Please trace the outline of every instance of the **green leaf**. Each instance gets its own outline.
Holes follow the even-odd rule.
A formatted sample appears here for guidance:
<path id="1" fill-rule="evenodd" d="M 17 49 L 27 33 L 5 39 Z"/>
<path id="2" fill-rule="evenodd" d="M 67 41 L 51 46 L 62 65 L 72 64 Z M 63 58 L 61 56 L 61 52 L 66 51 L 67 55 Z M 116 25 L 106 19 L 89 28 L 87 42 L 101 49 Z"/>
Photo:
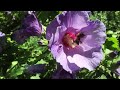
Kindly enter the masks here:
<path id="1" fill-rule="evenodd" d="M 48 62 L 47 62 L 42 59 L 35 64 L 48 64 Z"/>
<path id="2" fill-rule="evenodd" d="M 15 71 L 17 76 L 22 74 L 24 69 L 25 68 L 21 67 Z"/>
<path id="3" fill-rule="evenodd" d="M 107 55 L 113 51 L 109 49 L 105 49 L 104 52 L 105 55 Z"/>
<path id="4" fill-rule="evenodd" d="M 109 30 L 108 32 L 107 30 L 107 34 L 113 34 L 113 31 Z"/>
<path id="5" fill-rule="evenodd" d="M 23 72 L 25 68 L 23 67 L 16 67 L 12 69 L 9 74 L 10 74 L 10 77 L 14 77 L 14 78 L 18 76 L 19 75 L 23 74 Z"/>
<path id="6" fill-rule="evenodd" d="M 118 63 L 116 62 L 120 61 L 120 56 L 119 56 L 113 60 L 113 63 Z"/>
<path id="7" fill-rule="evenodd" d="M 16 64 L 17 66 L 18 62 L 19 61 L 13 61 L 11 67 L 7 69 L 7 73 L 8 72 L 15 67 Z"/>
<path id="8" fill-rule="evenodd" d="M 111 46 L 116 49 L 119 49 L 119 42 L 115 36 L 113 37 L 108 38 L 108 41 L 113 43 L 107 45 Z"/>
<path id="9" fill-rule="evenodd" d="M 14 67 L 17 63 L 18 65 L 18 61 L 13 61 L 12 64 L 11 68 L 12 67 Z"/>
<path id="10" fill-rule="evenodd" d="M 35 74 L 37 75 L 35 76 L 30 77 L 30 79 L 40 79 L 39 74 Z"/>
<path id="11" fill-rule="evenodd" d="M 5 77 L 1 76 L 0 75 L 0 79 L 5 79 Z"/>
<path id="12" fill-rule="evenodd" d="M 102 75 L 101 75 L 100 79 L 107 79 L 107 78 L 104 74 Z"/>

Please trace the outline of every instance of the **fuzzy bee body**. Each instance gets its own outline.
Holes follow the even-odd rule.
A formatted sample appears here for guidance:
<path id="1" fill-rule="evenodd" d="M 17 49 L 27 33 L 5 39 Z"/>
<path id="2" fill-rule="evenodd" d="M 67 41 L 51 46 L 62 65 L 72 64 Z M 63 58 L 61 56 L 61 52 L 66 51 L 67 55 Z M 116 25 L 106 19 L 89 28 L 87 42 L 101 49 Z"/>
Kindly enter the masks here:
<path id="1" fill-rule="evenodd" d="M 62 40 L 63 44 L 67 47 L 75 48 L 78 44 L 79 46 L 79 42 L 81 42 L 80 39 L 80 38 L 84 37 L 84 34 L 80 33 L 76 33 L 78 34 L 74 35 L 74 39 L 73 36 L 70 36 L 72 35 L 68 33 L 66 34 L 65 35 Z"/>
<path id="2" fill-rule="evenodd" d="M 77 33 L 76 36 L 77 37 L 75 41 L 74 41 L 78 46 L 80 41 L 80 43 L 83 43 L 79 40 L 85 36 L 83 33 Z"/>

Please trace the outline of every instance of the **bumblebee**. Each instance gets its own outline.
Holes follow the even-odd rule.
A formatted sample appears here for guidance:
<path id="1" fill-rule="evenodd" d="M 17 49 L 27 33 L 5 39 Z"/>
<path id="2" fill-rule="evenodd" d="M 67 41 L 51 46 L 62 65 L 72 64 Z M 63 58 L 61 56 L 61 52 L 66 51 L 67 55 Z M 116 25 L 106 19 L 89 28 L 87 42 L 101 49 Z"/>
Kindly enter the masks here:
<path id="1" fill-rule="evenodd" d="M 75 48 L 78 44 L 79 46 L 79 41 L 81 43 L 83 43 L 79 40 L 85 36 L 83 33 L 77 33 L 73 39 L 70 34 L 65 34 L 65 35 L 62 40 L 63 44 L 67 47 Z"/>

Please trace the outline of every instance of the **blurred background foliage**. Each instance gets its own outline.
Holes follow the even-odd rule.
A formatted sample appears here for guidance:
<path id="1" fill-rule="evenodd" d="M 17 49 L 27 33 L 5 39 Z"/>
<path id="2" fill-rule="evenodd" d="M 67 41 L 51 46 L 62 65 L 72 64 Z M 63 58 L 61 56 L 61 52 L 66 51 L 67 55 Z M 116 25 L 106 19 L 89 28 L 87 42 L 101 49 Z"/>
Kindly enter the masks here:
<path id="1" fill-rule="evenodd" d="M 45 38 L 45 30 L 44 33 L 40 36 L 42 37 L 36 37 L 36 36 L 28 38 L 26 42 L 24 44 L 20 45 L 15 42 L 12 38 L 12 33 L 17 30 L 18 30 L 21 25 L 21 21 L 24 17 L 24 12 L 20 11 L 13 11 L 10 13 L 4 11 L 0 11 L 0 31 L 1 31 L 6 34 L 7 43 L 4 49 L 0 54 L 0 79 L 41 79 L 46 78 L 44 79 L 50 78 L 56 67 L 56 63 L 47 47 L 47 41 Z M 118 54 L 113 57 L 112 57 L 108 54 L 115 51 L 120 51 L 120 44 L 119 46 L 120 38 L 120 11 L 92 11 L 90 18 L 93 19 L 98 19 L 102 21 L 103 21 L 106 26 L 107 30 L 106 29 L 107 37 L 106 42 L 103 46 L 104 58 L 101 63 L 96 69 L 96 70 L 90 72 L 86 69 L 84 69 L 78 73 L 77 74 L 77 78 L 80 79 L 118 79 L 119 77 L 114 72 L 114 68 L 116 68 L 115 64 L 120 60 L 120 55 Z M 57 15 L 62 12 L 60 11 L 36 11 L 36 14 L 38 19 L 43 25 L 44 29 L 46 29 L 46 26 L 54 19 L 56 15 Z M 29 66 L 31 65 L 35 65 L 37 64 L 41 64 L 45 65 L 45 71 L 44 71 L 40 73 L 30 73 L 25 69 Z M 41 39 L 44 45 L 41 45 L 37 42 L 40 41 Z"/>

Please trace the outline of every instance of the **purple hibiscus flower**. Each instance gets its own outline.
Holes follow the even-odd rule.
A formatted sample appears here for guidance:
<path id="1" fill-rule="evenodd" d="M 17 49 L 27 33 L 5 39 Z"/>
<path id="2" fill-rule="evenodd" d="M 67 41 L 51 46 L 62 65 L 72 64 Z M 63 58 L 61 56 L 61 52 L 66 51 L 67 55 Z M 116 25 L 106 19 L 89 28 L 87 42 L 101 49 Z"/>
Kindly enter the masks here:
<path id="1" fill-rule="evenodd" d="M 27 72 L 30 74 L 42 73 L 46 71 L 46 65 L 44 64 L 37 64 L 35 65 L 27 66 Z"/>
<path id="2" fill-rule="evenodd" d="M 72 74 L 63 69 L 59 64 L 57 70 L 53 73 L 52 78 L 53 79 L 75 79 L 76 76 L 75 73 L 72 73 Z"/>
<path id="3" fill-rule="evenodd" d="M 27 38 L 29 38 L 31 36 L 40 36 L 42 32 L 43 29 L 41 24 L 39 22 L 37 18 L 34 13 L 27 13 L 26 16 L 22 22 L 22 28 L 21 26 L 20 30 L 15 31 L 13 34 L 13 39 L 19 43 L 21 44 L 25 42 Z"/>
<path id="4" fill-rule="evenodd" d="M 0 32 L 0 45 L 3 46 L 7 43 L 5 41 L 6 37 L 5 39 L 5 33 Z"/>
<path id="5" fill-rule="evenodd" d="M 5 35 L 4 33 L 0 32 L 0 51 L 1 53 L 6 44 Z"/>
<path id="6" fill-rule="evenodd" d="M 115 72 L 116 74 L 120 76 L 120 68 L 117 68 Z"/>
<path id="7" fill-rule="evenodd" d="M 4 37 L 6 35 L 4 33 L 0 32 L 0 38 Z"/>
<path id="8" fill-rule="evenodd" d="M 41 23 L 40 24 L 37 18 L 33 12 L 29 13 L 31 12 L 29 10 L 26 16 L 23 21 L 22 26 L 23 30 L 24 28 L 24 33 L 27 33 L 27 35 L 32 36 L 40 36 L 43 29 Z"/>
<path id="9" fill-rule="evenodd" d="M 94 70 L 100 63 L 100 62 L 103 58 L 102 48 L 101 45 L 105 42 L 106 38 L 106 32 L 105 34 L 106 28 L 102 21 L 96 20 L 90 20 L 89 17 L 90 12 L 86 11 L 64 11 L 53 20 L 47 28 L 46 37 L 48 41 L 49 39 L 49 47 L 53 56 L 56 60 L 56 61 L 62 65 L 63 69 L 71 73 L 79 70 L 82 68 L 86 68 L 91 71 L 92 70 Z"/>

